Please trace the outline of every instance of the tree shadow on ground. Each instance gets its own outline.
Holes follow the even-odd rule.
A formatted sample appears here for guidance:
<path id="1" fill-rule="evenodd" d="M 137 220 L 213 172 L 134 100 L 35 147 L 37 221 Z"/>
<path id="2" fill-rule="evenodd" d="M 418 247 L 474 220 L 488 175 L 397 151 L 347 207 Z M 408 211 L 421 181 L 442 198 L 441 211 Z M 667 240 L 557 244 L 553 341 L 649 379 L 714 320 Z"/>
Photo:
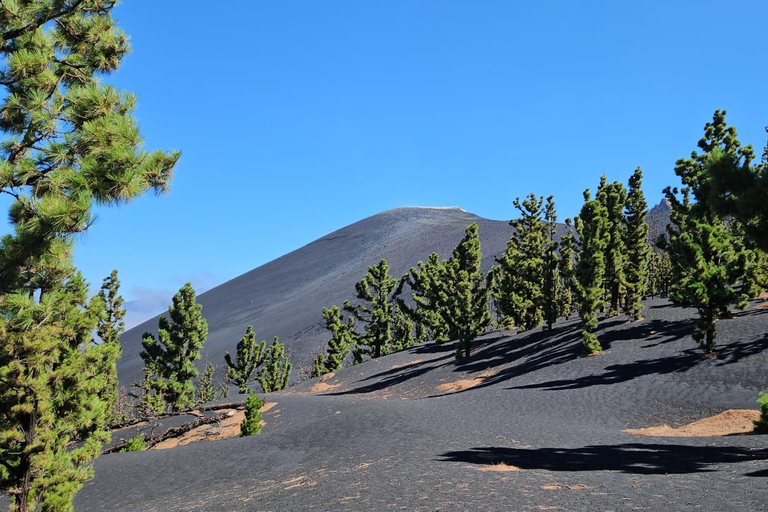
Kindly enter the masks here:
<path id="1" fill-rule="evenodd" d="M 590 375 L 572 379 L 564 379 L 514 387 L 510 389 L 539 389 L 554 390 L 577 389 L 602 385 L 609 385 L 628 381 L 647 375 L 660 375 L 674 373 L 681 373 L 689 370 L 701 362 L 709 360 L 700 349 L 691 348 L 675 356 L 637 361 L 630 363 L 608 366 L 603 373 L 596 375 Z M 763 351 L 768 344 L 768 336 L 757 340 L 735 342 L 721 348 L 717 353 L 718 366 L 733 364 L 745 358 Z"/>
<path id="2" fill-rule="evenodd" d="M 482 465 L 491 465 L 503 463 L 525 469 L 539 469 L 564 472 L 599 471 L 617 471 L 630 474 L 678 474 L 712 472 L 718 470 L 712 465 L 721 464 L 730 464 L 768 460 L 768 449 L 758 450 L 736 447 L 691 446 L 675 444 L 649 444 L 632 443 L 615 445 L 596 445 L 579 448 L 544 448 L 534 449 L 491 447 L 474 448 L 470 450 L 447 452 L 441 455 L 440 461 L 458 462 Z M 768 477 L 768 469 L 746 474 L 755 477 Z"/>

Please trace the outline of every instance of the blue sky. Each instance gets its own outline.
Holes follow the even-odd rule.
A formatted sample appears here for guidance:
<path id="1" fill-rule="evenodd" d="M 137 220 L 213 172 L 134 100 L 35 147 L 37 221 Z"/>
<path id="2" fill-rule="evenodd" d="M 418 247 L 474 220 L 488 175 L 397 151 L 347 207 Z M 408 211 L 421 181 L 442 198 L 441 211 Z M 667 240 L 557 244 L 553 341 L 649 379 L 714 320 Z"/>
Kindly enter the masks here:
<path id="1" fill-rule="evenodd" d="M 763 148 L 768 120 L 765 27 L 768 5 L 765 1 L 568 2 L 456 1 L 441 0 L 228 2 L 225 10 L 203 1 L 162 0 L 157 2 L 126 0 L 114 11 L 134 48 L 111 82 L 138 95 L 137 115 L 148 148 L 180 148 L 183 152 L 169 196 L 147 196 L 119 209 L 100 209 L 98 222 L 78 243 L 77 262 L 94 286 L 115 267 L 120 271 L 125 297 L 145 305 L 133 315 L 149 315 L 165 308 L 173 292 L 189 279 L 199 289 L 210 288 L 350 223 L 389 208 L 414 205 L 458 206 L 484 217 L 506 220 L 514 215 L 512 200 L 529 192 L 555 196 L 561 219 L 578 212 L 583 188 L 596 186 L 601 174 L 624 181 L 638 165 L 644 169 L 648 202 L 659 202 L 663 186 L 674 182 L 673 161 L 690 153 L 715 108 L 726 108 L 743 141 Z"/>

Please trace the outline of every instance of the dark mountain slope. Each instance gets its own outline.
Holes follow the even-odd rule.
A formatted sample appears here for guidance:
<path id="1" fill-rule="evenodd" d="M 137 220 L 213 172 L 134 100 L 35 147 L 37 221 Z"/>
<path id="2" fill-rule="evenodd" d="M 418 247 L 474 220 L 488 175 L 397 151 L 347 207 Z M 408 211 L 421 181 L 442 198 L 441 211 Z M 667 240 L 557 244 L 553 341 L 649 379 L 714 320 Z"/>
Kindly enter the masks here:
<path id="1" fill-rule="evenodd" d="M 446 258 L 462 238 L 466 227 L 473 222 L 479 223 L 484 259 L 484 271 L 491 267 L 495 257 L 503 252 L 511 232 L 508 222 L 483 219 L 458 208 L 399 208 L 381 213 L 348 226 L 206 292 L 198 297 L 209 325 L 209 336 L 203 355 L 219 366 L 225 351 L 233 352 L 247 325 L 253 325 L 259 339 L 271 340 L 276 335 L 290 348 L 294 364 L 305 360 L 314 348 L 327 342 L 327 334 L 322 325 L 322 309 L 353 298 L 354 284 L 362 278 L 368 266 L 376 264 L 383 258 L 387 258 L 393 276 L 399 276 L 434 251 Z M 121 382 L 127 383 L 139 378 L 142 366 L 140 357 L 142 333 L 157 330 L 157 316 L 124 333 L 122 338 L 125 348 L 119 367 Z"/>

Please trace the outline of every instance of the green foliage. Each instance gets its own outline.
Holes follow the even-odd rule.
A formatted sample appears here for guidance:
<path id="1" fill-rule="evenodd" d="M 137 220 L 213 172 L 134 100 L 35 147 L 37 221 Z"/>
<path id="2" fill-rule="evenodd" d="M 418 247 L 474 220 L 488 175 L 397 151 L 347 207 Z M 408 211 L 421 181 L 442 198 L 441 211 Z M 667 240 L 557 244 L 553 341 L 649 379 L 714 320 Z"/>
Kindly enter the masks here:
<path id="1" fill-rule="evenodd" d="M 0 127 L 7 137 L 0 144 L 0 193 L 12 200 L 8 216 L 13 232 L 0 238 L 0 378 L 4 383 L 0 391 L 0 481 L 15 510 L 71 510 L 73 497 L 92 473 L 90 464 L 109 435 L 105 428 L 114 404 L 114 365 L 120 351 L 118 342 L 93 344 L 91 332 L 114 321 L 113 329 L 120 330 L 119 304 L 109 313 L 100 297 L 86 303 L 87 288 L 72 265 L 71 246 L 74 236 L 85 231 L 93 221 L 92 206 L 121 204 L 149 190 L 166 191 L 178 153 L 144 152 L 138 127 L 131 114 L 136 98 L 103 82 L 98 76 L 114 72 L 129 48 L 127 36 L 117 28 L 110 12 L 116 3 L 110 0 L 4 1 L 0 13 L 2 44 Z M 116 334 L 107 328 L 103 331 L 108 339 Z"/>
<path id="2" fill-rule="evenodd" d="M 113 205 L 123 203 L 151 189 L 161 192 L 166 190 L 179 153 L 147 152 L 142 149 L 138 127 L 131 113 L 136 103 L 135 95 L 120 92 L 99 79 L 99 75 L 113 73 L 129 48 L 128 37 L 117 26 L 110 14 L 115 2 L 108 0 L 40 0 L 6 3 L 0 13 L 0 31 L 4 34 L 0 51 L 4 59 L 0 80 L 3 87 L 0 127 L 8 136 L 2 143 L 2 159 L 0 163 L 0 192 L 14 198 L 9 215 L 16 233 L 4 237 L 0 243 L 0 294 L 12 293 L 37 278 L 33 261 L 50 251 L 54 239 L 84 232 L 93 221 L 90 208 L 95 204 Z"/>
<path id="3" fill-rule="evenodd" d="M 545 221 L 544 225 L 546 237 L 544 242 L 543 267 L 542 310 L 547 329 L 551 330 L 554 323 L 560 315 L 560 311 L 562 307 L 562 295 L 561 279 L 559 273 L 558 243 L 555 239 L 557 228 L 557 218 L 553 196 L 548 196 L 544 215 Z"/>
<path id="4" fill-rule="evenodd" d="M 703 169 L 707 183 L 706 196 L 701 198 L 721 217 L 737 219 L 742 225 L 746 235 L 762 252 L 768 252 L 768 178 L 768 144 L 764 149 L 760 163 L 753 165 L 754 155 L 751 146 L 741 147 L 737 144 L 735 128 L 726 126 L 725 119 L 726 111 L 715 110 L 713 122 L 706 125 L 705 146 L 700 145 L 706 154 Z M 712 144 L 721 141 L 725 143 Z"/>
<path id="5" fill-rule="evenodd" d="M 248 325 L 244 336 L 240 340 L 237 345 L 237 352 L 236 361 L 232 361 L 230 354 L 225 351 L 225 360 L 227 367 L 227 371 L 230 381 L 237 385 L 240 394 L 249 393 L 248 383 L 254 376 L 257 367 L 262 364 L 266 349 L 266 341 L 256 342 L 256 338 L 252 326 Z"/>
<path id="6" fill-rule="evenodd" d="M 509 328 L 517 326 L 522 330 L 529 330 L 541 325 L 543 320 L 544 284 L 545 263 L 544 258 L 547 229 L 542 219 L 544 204 L 543 197 L 537 198 L 532 193 L 522 203 L 519 198 L 515 198 L 514 205 L 520 213 L 520 218 L 509 222 L 515 230 L 510 239 L 506 251 L 497 261 L 500 267 L 500 273 L 496 289 L 496 302 L 501 324 Z"/>
<path id="7" fill-rule="evenodd" d="M 158 378 L 153 372 L 151 367 L 145 365 L 143 369 L 144 375 L 141 382 L 132 384 L 132 393 L 129 395 L 139 400 L 138 411 L 139 418 L 148 418 L 161 413 L 166 409 L 166 404 L 162 394 L 156 391 L 159 386 L 152 383 Z"/>
<path id="8" fill-rule="evenodd" d="M 267 348 L 261 365 L 258 371 L 256 379 L 260 384 L 264 393 L 268 393 L 285 389 L 288 385 L 292 366 L 286 354 L 284 345 L 275 337 L 273 343 Z"/>
<path id="9" fill-rule="evenodd" d="M 334 372 L 340 370 L 349 354 L 351 349 L 357 342 L 357 334 L 354 328 L 355 324 L 353 315 L 345 322 L 340 309 L 335 305 L 330 308 L 323 308 L 323 317 L 325 322 L 325 326 L 331 333 L 331 338 L 328 343 L 327 351 L 325 358 L 321 352 L 314 362 L 314 369 L 312 370 L 311 377 L 317 377 L 330 372 Z"/>
<path id="10" fill-rule="evenodd" d="M 151 333 L 145 333 L 142 340 L 143 350 L 140 355 L 157 379 L 152 379 L 151 384 L 155 390 L 162 394 L 167 404 L 176 412 L 185 409 L 194 404 L 194 389 L 193 380 L 199 373 L 194 363 L 201 358 L 201 350 L 208 334 L 208 325 L 202 314 L 202 306 L 196 303 L 196 296 L 191 284 L 187 282 L 173 298 L 173 303 L 169 308 L 169 321 L 164 315 L 160 317 L 157 340 Z"/>
<path id="11" fill-rule="evenodd" d="M 578 303 L 578 290 L 576 278 L 576 272 L 577 250 L 578 246 L 572 226 L 571 219 L 565 219 L 566 233 L 561 239 L 560 252 L 560 256 L 558 262 L 559 267 L 558 271 L 561 280 L 559 300 L 559 314 L 567 319 L 576 311 Z"/>
<path id="12" fill-rule="evenodd" d="M 146 451 L 146 442 L 144 437 L 141 433 L 137 431 L 135 435 L 130 439 L 126 443 L 120 452 L 131 452 Z"/>
<path id="13" fill-rule="evenodd" d="M 205 366 L 205 370 L 196 387 L 196 404 L 201 405 L 216 400 L 216 390 L 214 382 L 216 367 L 208 361 Z"/>
<path id="14" fill-rule="evenodd" d="M 576 272 L 580 303 L 580 314 L 583 333 L 583 343 L 586 351 L 591 354 L 603 351 L 598 339 L 592 331 L 598 326 L 597 313 L 602 307 L 604 302 L 605 253 L 609 240 L 609 231 L 608 213 L 602 201 L 591 199 L 589 190 L 585 190 L 584 195 L 585 202 L 576 221 L 576 228 L 580 238 L 580 252 Z"/>
<path id="15" fill-rule="evenodd" d="M 255 394 L 249 394 L 245 408 L 246 408 L 245 417 L 241 424 L 240 437 L 245 437 L 261 433 L 260 432 L 262 427 L 262 417 L 261 410 L 263 406 L 262 400 Z"/>
<path id="16" fill-rule="evenodd" d="M 760 407 L 761 414 L 758 420 L 754 420 L 755 426 L 755 432 L 762 434 L 768 434 L 768 394 L 761 392 L 757 401 Z"/>
<path id="17" fill-rule="evenodd" d="M 490 312 L 488 306 L 488 289 L 480 268 L 482 255 L 477 223 L 473 223 L 466 230 L 465 237 L 454 250 L 451 258 L 444 263 L 445 276 L 439 297 L 439 307 L 448 328 L 448 337 L 459 341 L 455 358 L 469 357 L 474 339 L 483 332 L 490 322 Z"/>
<path id="18" fill-rule="evenodd" d="M 708 355 L 715 354 L 716 319 L 728 314 L 729 305 L 743 301 L 735 292 L 733 286 L 744 273 L 744 247 L 741 237 L 735 236 L 731 228 L 711 207 L 707 200 L 711 195 L 711 182 L 707 174 L 710 154 L 724 152 L 735 158 L 751 160 L 751 147 L 743 148 L 737 138 L 735 129 L 726 125 L 724 115 L 717 111 L 712 122 L 705 125 L 705 135 L 698 143 L 704 154 L 693 152 L 691 158 L 677 160 L 675 171 L 684 186 L 680 189 L 668 187 L 663 191 L 672 208 L 671 217 L 673 225 L 668 226 L 666 238 L 659 241 L 669 255 L 673 271 L 672 286 L 670 298 L 676 305 L 697 308 L 698 316 L 693 337 Z"/>
<path id="19" fill-rule="evenodd" d="M 97 334 L 103 343 L 111 344 L 115 353 L 115 364 L 122 354 L 122 348 L 119 337 L 124 330 L 124 324 L 123 319 L 126 312 L 122 307 L 123 299 L 119 294 L 120 283 L 117 274 L 117 270 L 113 270 L 110 276 L 104 279 L 102 286 L 97 296 L 102 305 L 102 310 L 97 327 Z M 118 387 L 119 387 L 116 364 L 107 369 L 106 379 L 108 383 L 104 390 L 103 399 L 112 404 L 109 421 L 111 425 L 121 419 L 118 410 Z"/>
<path id="20" fill-rule="evenodd" d="M 605 268 L 604 278 L 608 305 L 607 317 L 618 316 L 621 298 L 622 286 L 625 279 L 624 273 L 625 267 L 625 242 L 624 209 L 627 198 L 627 193 L 623 185 L 618 182 L 607 184 L 603 175 L 597 194 L 597 199 L 601 202 L 607 213 L 607 227 L 606 231 L 607 243 L 604 250 Z"/>
<path id="21" fill-rule="evenodd" d="M 364 356 L 377 358 L 387 353 L 394 340 L 392 329 L 394 318 L 395 301 L 391 297 L 397 286 L 398 280 L 389 276 L 389 267 L 386 260 L 381 260 L 379 264 L 368 268 L 367 274 L 360 282 L 356 283 L 356 291 L 357 303 L 353 305 L 347 300 L 344 305 L 344 309 L 353 315 L 356 320 L 364 323 L 364 334 L 358 336 L 354 350 L 356 360 L 362 360 Z"/>
<path id="22" fill-rule="evenodd" d="M 648 210 L 642 187 L 642 170 L 637 168 L 629 181 L 629 190 L 626 202 L 626 226 L 624 244 L 626 257 L 624 270 L 625 294 L 625 311 L 632 320 L 640 320 L 643 308 L 642 301 L 643 292 L 646 288 L 648 276 L 648 262 L 650 254 L 650 248 L 648 244 L 648 237 L 649 227 L 646 220 Z"/>
<path id="23" fill-rule="evenodd" d="M 391 353 L 407 349 L 417 344 L 417 340 L 414 336 L 414 326 L 406 313 L 395 303 L 392 316 L 392 330 L 393 342 L 388 353 Z"/>
<path id="24" fill-rule="evenodd" d="M 419 261 L 417 267 L 411 268 L 409 273 L 404 276 L 395 295 L 399 297 L 404 285 L 408 284 L 412 292 L 412 298 L 415 305 L 412 309 L 402 299 L 398 298 L 398 305 L 411 319 L 417 328 L 422 331 L 420 335 L 422 339 L 431 339 L 440 344 L 448 340 L 448 327 L 444 319 L 444 315 L 441 310 L 440 295 L 445 279 L 445 269 L 437 253 L 431 253 L 426 263 Z"/>
<path id="25" fill-rule="evenodd" d="M 37 300 L 27 291 L 7 294 L 0 303 L 0 390 L 0 486 L 9 495 L 14 510 L 30 510 L 36 503 L 44 510 L 71 510 L 75 494 L 92 475 L 91 461 L 99 454 L 102 444 L 109 440 L 108 424 L 113 408 L 114 383 L 110 379 L 120 348 L 112 343 L 94 344 L 92 335 L 103 312 L 103 302 L 97 298 L 87 302 L 88 287 L 80 274 L 74 270 L 65 251 L 63 260 L 51 259 L 37 269 L 44 275 L 73 275 L 41 289 Z"/>

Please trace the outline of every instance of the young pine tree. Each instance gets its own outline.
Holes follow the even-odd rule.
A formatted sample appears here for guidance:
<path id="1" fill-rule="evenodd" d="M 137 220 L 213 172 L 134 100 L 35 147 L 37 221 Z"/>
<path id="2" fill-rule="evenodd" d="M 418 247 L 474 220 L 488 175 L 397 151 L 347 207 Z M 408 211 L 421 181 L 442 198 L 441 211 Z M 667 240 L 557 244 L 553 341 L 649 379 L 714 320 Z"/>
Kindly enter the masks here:
<path id="1" fill-rule="evenodd" d="M 261 410 L 263 406 L 262 400 L 255 394 L 250 394 L 246 402 L 245 409 L 246 409 L 245 416 L 241 424 L 240 437 L 245 437 L 261 433 L 260 432 L 262 427 L 262 415 Z"/>
<path id="2" fill-rule="evenodd" d="M 548 196 L 544 215 L 545 221 L 546 235 L 544 247 L 543 285 L 542 308 L 547 330 L 552 330 L 552 326 L 559 316 L 562 302 L 561 296 L 562 292 L 559 268 L 558 243 L 555 239 L 557 231 L 557 218 L 553 196 Z"/>
<path id="3" fill-rule="evenodd" d="M 71 510 L 73 497 L 92 473 L 90 465 L 107 436 L 104 428 L 109 405 L 104 399 L 110 385 L 112 359 L 117 357 L 114 344 L 92 345 L 90 335 L 103 311 L 84 302 L 85 288 L 72 265 L 71 240 L 91 225 L 93 205 L 119 205 L 152 189 L 165 192 L 179 153 L 146 152 L 142 148 L 140 132 L 132 114 L 136 97 L 118 91 L 99 77 L 116 71 L 129 46 L 127 36 L 118 29 L 110 14 L 116 2 L 109 0 L 41 0 L 5 2 L 0 10 L 0 31 L 3 35 L 0 107 L 0 128 L 6 136 L 0 148 L 0 193 L 11 201 L 9 220 L 12 232 L 0 239 L 0 354 L 0 377 L 5 383 L 0 389 L 0 484 L 15 510 Z"/>
<path id="4" fill-rule="evenodd" d="M 641 319 L 642 309 L 642 298 L 647 282 L 647 268 L 650 251 L 648 240 L 649 227 L 646 220 L 647 212 L 647 204 L 642 189 L 642 170 L 638 167 L 629 181 L 629 190 L 625 206 L 626 210 L 625 222 L 626 226 L 624 243 L 625 251 L 625 267 L 624 271 L 625 289 L 625 312 L 632 320 L 637 321 Z"/>
<path id="5" fill-rule="evenodd" d="M 205 369 L 196 387 L 196 402 L 198 406 L 212 401 L 216 399 L 216 389 L 214 381 L 216 368 L 211 362 L 206 362 Z"/>
<path id="6" fill-rule="evenodd" d="M 668 226 L 666 238 L 661 241 L 670 258 L 673 275 L 670 297 L 676 305 L 697 308 L 698 316 L 693 337 L 709 356 L 715 353 L 716 320 L 728 314 L 728 306 L 741 300 L 734 291 L 734 285 L 744 272 L 740 265 L 743 248 L 742 239 L 734 235 L 726 221 L 719 217 L 708 202 L 711 184 L 707 177 L 706 168 L 709 156 L 713 152 L 730 153 L 735 158 L 751 159 L 751 147 L 742 148 L 734 128 L 726 125 L 724 112 L 716 111 L 712 123 L 707 123 L 704 137 L 698 142 L 703 154 L 693 152 L 691 158 L 678 160 L 674 171 L 683 183 L 682 189 L 667 187 L 664 192 L 672 208 L 671 215 L 672 225 Z"/>
<path id="7" fill-rule="evenodd" d="M 364 334 L 358 336 L 355 349 L 355 358 L 359 361 L 366 355 L 376 359 L 387 353 L 394 340 L 392 331 L 394 307 L 394 300 L 390 299 L 397 286 L 399 280 L 392 278 L 389 274 L 389 267 L 386 260 L 381 260 L 379 264 L 368 268 L 367 274 L 360 282 L 356 283 L 357 302 L 354 306 L 347 300 L 344 305 L 344 309 L 353 315 L 356 320 L 364 324 Z"/>
<path id="8" fill-rule="evenodd" d="M 122 356 L 122 348 L 119 337 L 125 328 L 123 320 L 126 310 L 122 307 L 123 299 L 119 294 L 120 282 L 118 278 L 117 270 L 113 270 L 110 276 L 105 278 L 97 297 L 103 303 L 103 313 L 99 319 L 97 330 L 97 334 L 103 343 L 112 344 L 116 352 L 115 363 Z M 108 373 L 105 377 L 108 382 L 103 399 L 112 404 L 109 420 L 111 424 L 119 420 L 118 401 L 119 385 L 117 375 L 116 365 L 108 369 Z"/>
<path id="9" fill-rule="evenodd" d="M 237 353 L 236 360 L 232 361 L 230 354 L 225 351 L 225 359 L 229 380 L 237 386 L 240 394 L 249 393 L 248 383 L 253 379 L 257 367 L 262 363 L 266 350 L 266 341 L 257 344 L 253 328 L 249 325 L 246 330 L 245 334 L 237 344 Z"/>
<path id="10" fill-rule="evenodd" d="M 583 344 L 587 353 L 592 354 L 603 351 L 597 336 L 592 331 L 598 327 L 597 312 L 602 308 L 604 301 L 605 252 L 609 241 L 608 227 L 608 213 L 601 200 L 592 200 L 589 191 L 585 190 L 584 195 L 585 202 L 576 223 L 576 228 L 580 238 L 580 252 L 576 272 L 579 291 L 580 313 L 582 328 Z"/>
<path id="11" fill-rule="evenodd" d="M 469 357 L 474 339 L 483 332 L 490 322 L 490 312 L 488 306 L 488 290 L 480 268 L 482 255 L 477 223 L 474 223 L 468 227 L 464 238 L 454 250 L 451 258 L 445 262 L 445 283 L 439 299 L 443 319 L 448 326 L 448 334 L 451 339 L 459 340 L 455 358 Z"/>
<path id="12" fill-rule="evenodd" d="M 573 230 L 571 219 L 565 219 L 566 233 L 561 240 L 558 272 L 561 280 L 559 306 L 559 314 L 566 319 L 570 319 L 571 315 L 573 315 L 578 305 L 578 290 L 575 271 L 577 259 L 577 251 L 578 245 Z"/>
<path id="13" fill-rule="evenodd" d="M 152 380 L 152 385 L 164 398 L 173 411 L 179 411 L 194 405 L 194 387 L 193 380 L 199 373 L 194 363 L 201 358 L 201 350 L 208 334 L 207 322 L 202 314 L 202 306 L 196 303 L 196 296 L 191 284 L 187 282 L 173 298 L 173 303 L 169 308 L 169 320 L 164 315 L 159 318 L 159 328 L 157 338 L 150 333 L 145 333 L 142 340 L 144 350 L 140 354 L 145 363 L 158 378 Z"/>
<path id="14" fill-rule="evenodd" d="M 622 295 L 622 288 L 624 280 L 625 256 L 624 239 L 625 241 L 624 210 L 627 194 L 623 185 L 618 182 L 607 184 L 603 175 L 597 194 L 597 198 L 602 204 L 607 214 L 607 244 L 604 250 L 605 262 L 605 271 L 604 276 L 608 308 L 607 317 L 618 316 Z"/>
<path id="15" fill-rule="evenodd" d="M 357 334 L 354 328 L 355 324 L 354 317 L 350 316 L 345 322 L 342 316 L 341 311 L 335 304 L 331 309 L 323 308 L 323 315 L 325 326 L 331 333 L 331 337 L 329 341 L 325 357 L 321 354 L 318 355 L 319 362 L 316 362 L 313 377 L 340 370 L 348 356 L 352 347 L 356 345 L 357 341 Z"/>
<path id="16" fill-rule="evenodd" d="M 275 337 L 272 343 L 268 346 L 264 355 L 263 361 L 257 373 L 256 379 L 260 384 L 264 393 L 268 393 L 281 390 L 287 387 L 292 369 L 292 365 L 289 360 L 286 354 L 284 345 Z"/>
<path id="17" fill-rule="evenodd" d="M 539 198 L 531 194 L 521 202 L 519 197 L 515 199 L 514 204 L 520 214 L 520 218 L 510 221 L 514 231 L 508 243 L 507 251 L 497 260 L 500 267 L 500 275 L 498 280 L 496 302 L 502 325 L 511 328 L 516 326 L 523 330 L 533 329 L 541 325 L 543 319 L 544 283 L 546 226 L 542 219 L 544 204 L 543 197 Z"/>

